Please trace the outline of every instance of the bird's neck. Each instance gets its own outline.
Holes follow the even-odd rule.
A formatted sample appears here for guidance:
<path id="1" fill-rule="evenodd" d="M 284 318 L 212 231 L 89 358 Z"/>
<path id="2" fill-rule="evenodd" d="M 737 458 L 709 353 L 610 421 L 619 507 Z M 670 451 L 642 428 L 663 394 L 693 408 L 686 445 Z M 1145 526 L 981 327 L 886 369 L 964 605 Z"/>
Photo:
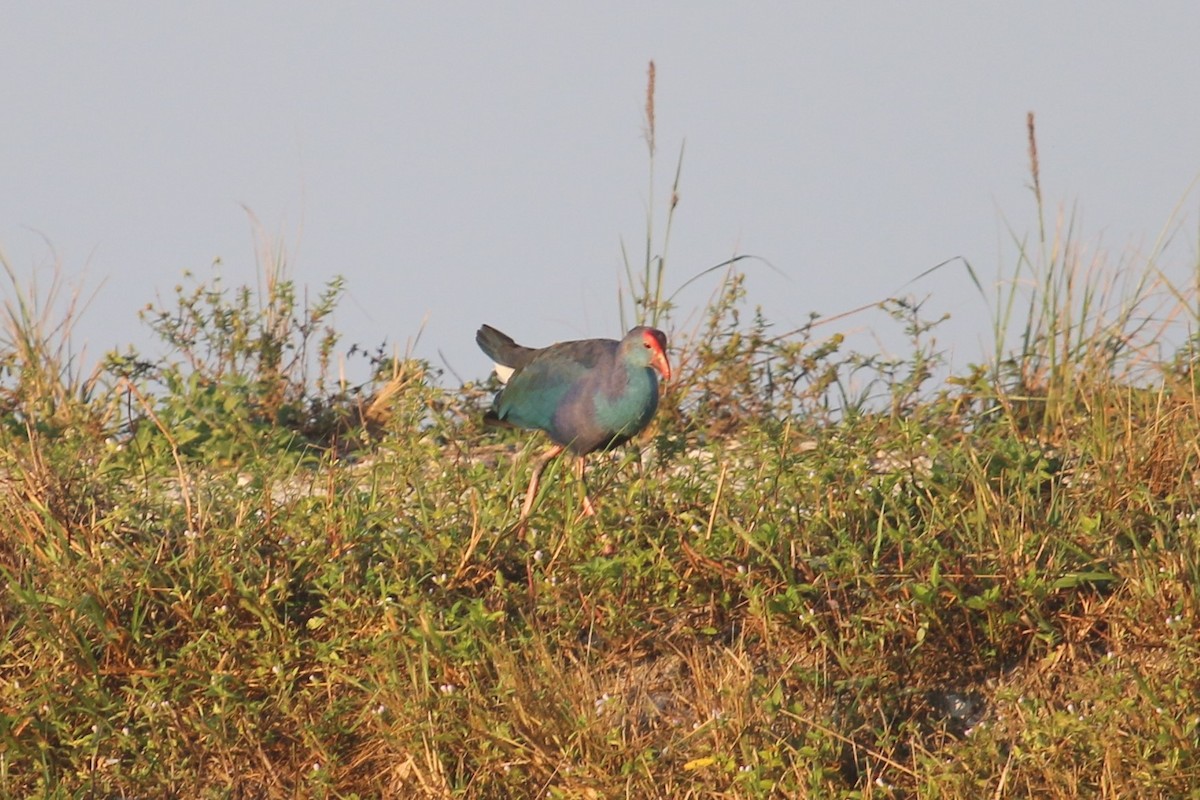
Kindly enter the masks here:
<path id="1" fill-rule="evenodd" d="M 624 363 L 620 368 L 611 370 L 603 394 L 608 401 L 615 404 L 641 398 L 648 394 L 657 394 L 657 375 L 654 370 L 646 366 Z"/>

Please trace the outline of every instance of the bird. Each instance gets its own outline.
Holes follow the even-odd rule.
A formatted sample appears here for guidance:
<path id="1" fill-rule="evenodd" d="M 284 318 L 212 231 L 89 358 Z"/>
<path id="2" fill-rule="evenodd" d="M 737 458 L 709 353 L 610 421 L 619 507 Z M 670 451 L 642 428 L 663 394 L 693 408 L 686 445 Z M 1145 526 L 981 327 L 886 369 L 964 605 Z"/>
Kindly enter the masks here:
<path id="1" fill-rule="evenodd" d="M 660 329 L 644 326 L 633 327 L 621 340 L 593 339 L 559 342 L 543 348 L 524 347 L 492 326 L 484 324 L 476 332 L 476 343 L 496 364 L 496 374 L 503 384 L 486 419 L 494 423 L 545 432 L 554 445 L 536 461 L 516 528 L 522 532 L 529 517 L 542 475 L 550 461 L 567 451 L 576 458 L 576 471 L 582 484 L 586 454 L 618 447 L 644 430 L 654 417 L 659 403 L 659 377 L 666 383 L 671 379 L 666 336 Z M 583 516 L 596 514 L 584 487 Z"/>

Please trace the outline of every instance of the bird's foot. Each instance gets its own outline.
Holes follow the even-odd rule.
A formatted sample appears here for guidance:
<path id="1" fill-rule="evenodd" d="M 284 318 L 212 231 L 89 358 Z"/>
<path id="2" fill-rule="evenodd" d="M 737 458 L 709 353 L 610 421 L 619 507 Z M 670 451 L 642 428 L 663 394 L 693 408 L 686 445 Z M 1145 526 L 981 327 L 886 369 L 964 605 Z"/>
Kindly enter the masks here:
<path id="1" fill-rule="evenodd" d="M 594 506 L 587 495 L 585 493 L 581 506 L 580 514 L 578 519 L 581 520 L 585 518 L 595 517 L 597 513 Z"/>

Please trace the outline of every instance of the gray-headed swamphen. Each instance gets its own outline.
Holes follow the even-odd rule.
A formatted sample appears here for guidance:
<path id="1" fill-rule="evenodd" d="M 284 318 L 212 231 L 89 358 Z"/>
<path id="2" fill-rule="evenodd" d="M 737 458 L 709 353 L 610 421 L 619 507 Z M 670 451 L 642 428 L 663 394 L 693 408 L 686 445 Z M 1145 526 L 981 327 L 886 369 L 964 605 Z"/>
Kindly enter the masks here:
<path id="1" fill-rule="evenodd" d="M 522 530 L 530 513 L 543 472 L 550 461 L 566 449 L 577 457 L 576 468 L 582 483 L 584 456 L 598 450 L 607 450 L 620 445 L 644 430 L 655 414 L 659 400 L 659 378 L 670 380 L 671 370 L 666 353 L 666 336 L 659 330 L 643 326 L 632 328 L 622 340 L 596 339 L 561 342 L 542 348 L 526 348 L 491 326 L 483 325 L 476 334 L 477 345 L 496 362 L 496 374 L 505 385 L 496 397 L 489 419 L 518 427 L 545 431 L 554 444 L 535 464 L 517 527 Z M 585 489 L 583 509 L 585 515 L 595 514 Z"/>

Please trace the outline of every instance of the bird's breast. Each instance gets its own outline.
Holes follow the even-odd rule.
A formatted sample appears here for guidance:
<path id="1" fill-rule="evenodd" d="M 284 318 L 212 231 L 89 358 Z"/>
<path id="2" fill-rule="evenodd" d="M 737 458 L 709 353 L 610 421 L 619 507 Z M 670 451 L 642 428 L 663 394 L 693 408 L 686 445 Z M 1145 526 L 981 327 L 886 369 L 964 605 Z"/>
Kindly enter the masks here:
<path id="1" fill-rule="evenodd" d="M 618 445 L 636 435 L 647 426 L 657 409 L 658 399 L 657 378 L 651 370 L 640 368 L 629 372 L 620 383 L 620 388 L 615 390 L 612 384 L 599 385 L 582 382 L 564 397 L 554 418 L 551 434 L 552 438 L 581 454 Z"/>

